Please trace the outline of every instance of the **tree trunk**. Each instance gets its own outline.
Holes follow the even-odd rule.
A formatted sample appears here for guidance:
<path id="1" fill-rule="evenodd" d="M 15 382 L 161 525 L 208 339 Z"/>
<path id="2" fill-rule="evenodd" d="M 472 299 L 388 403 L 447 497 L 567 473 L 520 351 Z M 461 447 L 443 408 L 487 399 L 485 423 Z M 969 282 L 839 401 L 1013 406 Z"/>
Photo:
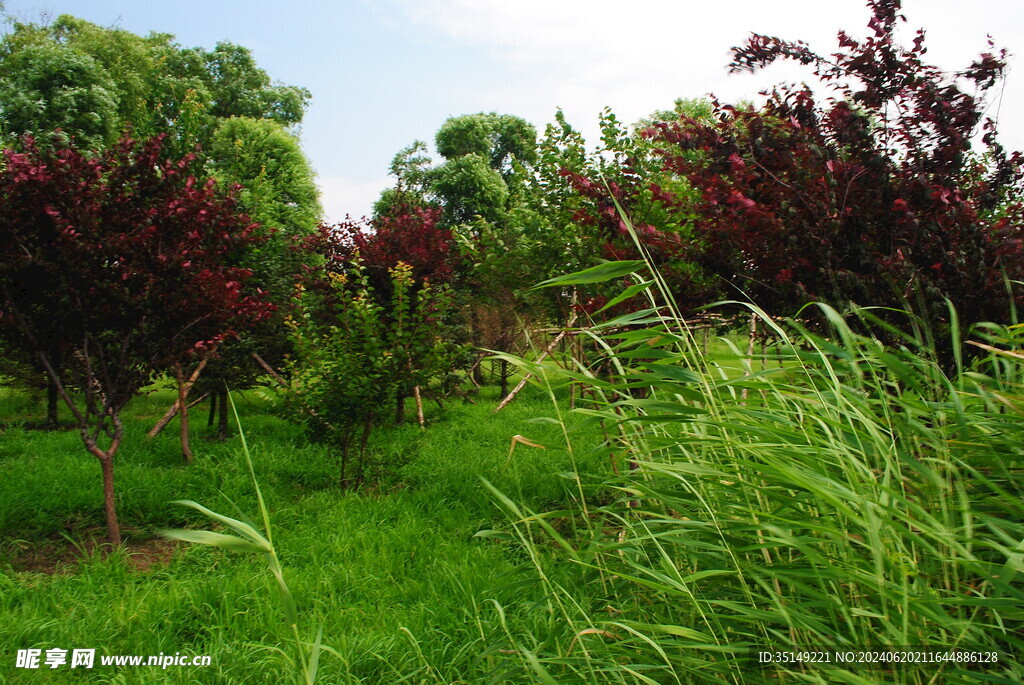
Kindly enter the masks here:
<path id="1" fill-rule="evenodd" d="M 147 434 L 147 438 L 154 438 L 162 431 L 178 412 L 179 404 L 179 400 L 175 401 L 165 414 Z M 199 363 L 190 376 L 186 384 L 185 392 L 187 396 L 196 381 L 207 363 L 207 359 L 203 359 Z M 202 397 L 187 406 L 190 407 L 202 401 L 208 395 L 204 394 Z"/>
<path id="2" fill-rule="evenodd" d="M 114 482 L 113 461 L 123 438 L 124 428 L 119 416 L 113 415 L 112 419 L 114 430 L 112 441 L 107 450 L 102 450 L 98 445 L 93 437 L 88 434 L 85 422 L 80 422 L 81 436 L 87 450 L 99 460 L 101 467 L 103 481 L 104 507 L 108 541 L 112 548 L 119 546 L 122 540 L 116 513 L 116 506 Z M 64 392 L 66 401 L 70 400 Z"/>
<path id="3" fill-rule="evenodd" d="M 228 390 L 225 388 L 219 392 L 219 415 L 217 435 L 219 439 L 223 440 L 227 439 L 228 433 L 228 420 L 229 422 L 228 405 L 229 401 L 228 394 Z"/>
<path id="4" fill-rule="evenodd" d="M 421 429 L 425 428 L 425 420 L 422 399 L 419 386 L 418 385 L 414 387 L 414 395 L 417 411 L 418 422 Z"/>
<path id="5" fill-rule="evenodd" d="M 119 415 L 110 411 L 113 428 L 112 442 L 106 451 L 100 449 L 95 440 L 89 433 L 86 417 L 78 408 L 71 398 L 45 353 L 40 352 L 39 357 L 53 385 L 77 421 L 81 437 L 87 450 L 100 460 L 103 479 L 104 506 L 108 537 L 108 541 L 113 548 L 119 546 L 122 540 L 116 514 L 116 506 L 113 470 L 113 459 L 123 438 L 124 427 Z M 110 406 L 103 409 L 109 410 Z"/>
<path id="6" fill-rule="evenodd" d="M 56 384 L 51 380 L 47 380 L 47 402 L 46 427 L 51 429 L 55 429 L 59 426 L 58 405 L 59 396 Z"/>
<path id="7" fill-rule="evenodd" d="M 147 433 L 147 438 L 152 438 L 159 434 L 170 422 L 178 414 L 178 401 L 177 397 L 160 421 Z M 200 404 L 208 398 L 211 393 L 203 393 L 202 395 L 188 403 L 188 409 Z"/>
<path id="8" fill-rule="evenodd" d="M 499 366 L 500 386 L 500 396 L 505 397 L 508 392 L 508 361 L 504 358 L 500 360 Z"/>
<path id="9" fill-rule="evenodd" d="M 116 445 L 103 456 L 99 458 L 103 480 L 104 506 L 108 537 L 108 541 L 112 547 L 116 548 L 121 544 L 122 540 L 116 513 L 113 465 L 113 458 Z"/>
<path id="10" fill-rule="evenodd" d="M 214 392 L 210 394 L 210 404 L 208 416 L 207 429 L 213 426 L 215 420 L 217 409 L 218 392 Z"/>
<path id="11" fill-rule="evenodd" d="M 186 464 L 191 464 L 195 460 L 189 444 L 188 408 L 187 403 L 187 399 L 188 389 L 180 363 L 176 363 L 174 368 L 178 385 L 178 412 L 180 419 L 180 434 L 181 446 L 183 458 Z"/>

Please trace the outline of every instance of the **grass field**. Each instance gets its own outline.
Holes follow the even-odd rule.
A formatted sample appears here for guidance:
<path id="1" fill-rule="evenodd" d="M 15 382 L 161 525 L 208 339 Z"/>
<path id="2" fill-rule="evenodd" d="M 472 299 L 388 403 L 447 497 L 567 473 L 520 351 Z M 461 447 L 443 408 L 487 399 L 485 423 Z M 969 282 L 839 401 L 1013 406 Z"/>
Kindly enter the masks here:
<path id="1" fill-rule="evenodd" d="M 833 683 L 1017 683 L 1024 677 L 1024 471 L 1024 398 L 1018 328 L 979 330 L 974 337 L 994 350 L 955 370 L 942 369 L 924 342 L 907 336 L 897 348 L 855 333 L 837 319 L 830 339 L 794 327 L 778 328 L 771 360 L 745 360 L 742 336 L 715 341 L 707 356 L 671 323 L 605 340 L 609 372 L 597 378 L 586 367 L 530 366 L 544 380 L 495 416 L 496 389 L 486 386 L 472 404 L 429 405 L 427 430 L 411 425 L 379 429 L 370 442 L 376 477 L 358 493 L 339 491 L 337 457 L 276 415 L 274 400 L 261 390 L 235 394 L 256 477 L 266 500 L 274 544 L 298 610 L 298 635 L 306 654 L 322 630 L 319 683 Z M 207 441 L 199 412 L 193 413 L 196 463 L 183 465 L 174 429 L 149 442 L 144 434 L 172 400 L 166 389 L 138 399 L 127 409 L 128 438 L 117 459 L 119 514 L 128 545 L 112 557 L 95 550 L 103 536 L 99 468 L 72 431 L 28 431 L 42 407 L 13 390 L 0 396 L 0 530 L 0 682 L 195 683 L 303 683 L 295 637 L 265 556 L 166 540 L 160 528 L 226 529 L 173 500 L 191 499 L 227 516 L 262 520 L 241 440 Z M 799 663 L 757 664 L 758 650 L 817 647 L 847 651 L 912 647 L 931 654 L 998 653 L 994 664 L 817 668 Z M 97 649 L 97 655 L 209 655 L 210 666 L 17 669 L 15 652 L 28 649 Z M 569 412 L 568 378 L 588 388 L 588 400 Z"/>
<path id="2" fill-rule="evenodd" d="M 534 440 L 557 442 L 559 427 L 525 421 L 548 412 L 547 398 L 530 389 L 498 415 L 491 416 L 496 391 L 487 387 L 476 401 L 428 413 L 428 431 L 412 425 L 377 432 L 370 449 L 383 466 L 375 485 L 355 494 L 338 491 L 336 458 L 275 415 L 257 391 L 235 395 L 259 480 L 267 499 L 277 548 L 309 639 L 322 624 L 325 644 L 338 653 L 322 657 L 322 682 L 499 682 L 508 659 L 497 651 L 516 634 L 542 636 L 565 629 L 546 607 L 543 590 L 516 547 L 474 534 L 501 526 L 505 519 L 480 477 L 531 507 L 556 510 L 571 494 L 572 482 L 554 475 L 569 469 L 568 455 L 556 449 L 517 448 L 510 459 L 511 435 L 527 434 Z M 84 451 L 74 431 L 41 432 L 18 427 L 42 409 L 18 393 L 5 393 L 0 411 L 7 421 L 0 435 L 0 527 L 5 533 L 0 551 L 1 682 L 289 682 L 294 668 L 278 650 L 290 637 L 266 563 L 259 557 L 173 542 L 156 536 L 158 528 L 207 526 L 202 517 L 169 501 L 189 498 L 229 515 L 259 516 L 237 436 L 223 443 L 194 440 L 197 458 L 193 466 L 182 465 L 174 429 L 149 442 L 143 435 L 173 399 L 166 390 L 137 400 L 127 410 L 129 434 L 116 466 L 119 514 L 129 542 L 123 553 L 107 558 L 92 549 L 103 536 L 98 463 Z M 97 667 L 92 671 L 14 669 L 16 649 L 97 648 L 97 654 L 153 655 L 183 653 L 212 656 L 208 668 Z M 195 438 L 207 432 L 195 413 Z M 600 471 L 606 464 L 584 462 L 583 467 Z"/>

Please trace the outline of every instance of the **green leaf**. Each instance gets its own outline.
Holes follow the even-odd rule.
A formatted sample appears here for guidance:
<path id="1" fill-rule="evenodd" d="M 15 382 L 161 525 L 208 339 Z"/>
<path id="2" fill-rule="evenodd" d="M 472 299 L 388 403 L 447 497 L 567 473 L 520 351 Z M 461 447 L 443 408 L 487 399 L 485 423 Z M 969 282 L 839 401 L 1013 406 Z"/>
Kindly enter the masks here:
<path id="1" fill-rule="evenodd" d="M 626 276 L 635 272 L 646 264 L 641 260 L 624 260 L 607 262 L 576 272 L 546 280 L 535 286 L 531 289 L 537 289 L 549 287 L 603 282 Z"/>
<path id="2" fill-rule="evenodd" d="M 479 531 L 472 536 L 474 538 L 493 539 L 506 541 L 510 541 L 514 539 L 510 533 L 503 531 L 486 529 Z"/>
<path id="3" fill-rule="evenodd" d="M 682 626 L 665 624 L 639 623 L 629 623 L 631 627 L 648 632 L 664 633 L 681 637 L 691 640 L 706 642 L 712 642 L 712 637 L 696 630 Z"/>
<path id="4" fill-rule="evenodd" d="M 637 284 L 631 286 L 611 300 L 597 311 L 599 313 L 635 296 L 640 293 L 650 288 L 655 283 L 654 279 Z"/>
<path id="5" fill-rule="evenodd" d="M 252 526 L 232 518 L 221 515 L 191 500 L 178 500 L 170 503 L 189 507 L 194 509 L 230 528 L 254 544 L 263 548 L 259 551 L 268 552 L 272 551 L 271 543 Z"/>
<path id="6" fill-rule="evenodd" d="M 640 362 L 639 366 L 646 369 L 659 378 L 667 380 L 672 380 L 687 383 L 694 383 L 699 382 L 701 378 L 699 374 L 691 370 L 675 365 L 651 362 Z"/>
<path id="7" fill-rule="evenodd" d="M 319 659 L 320 655 L 323 650 L 322 642 L 323 628 L 322 622 L 318 628 L 317 634 L 313 645 L 312 645 L 308 670 L 309 684 L 316 681 L 319 665 Z"/>
<path id="8" fill-rule="evenodd" d="M 298 622 L 297 611 L 297 606 L 293 596 L 284 579 L 282 570 L 277 562 L 275 557 L 271 557 L 271 571 L 277 582 L 285 616 L 288 623 L 293 626 L 297 626 Z"/>
<path id="9" fill-rule="evenodd" d="M 676 402 L 648 399 L 630 399 L 616 403 L 616 406 L 632 406 L 642 409 L 649 414 L 679 414 L 684 415 L 703 414 L 707 413 L 707 409 L 693 406 Z"/>
<path id="10" fill-rule="evenodd" d="M 230 550 L 265 553 L 269 551 L 261 545 L 234 536 L 203 530 L 179 530 L 163 530 L 159 532 L 163 537 Z"/>

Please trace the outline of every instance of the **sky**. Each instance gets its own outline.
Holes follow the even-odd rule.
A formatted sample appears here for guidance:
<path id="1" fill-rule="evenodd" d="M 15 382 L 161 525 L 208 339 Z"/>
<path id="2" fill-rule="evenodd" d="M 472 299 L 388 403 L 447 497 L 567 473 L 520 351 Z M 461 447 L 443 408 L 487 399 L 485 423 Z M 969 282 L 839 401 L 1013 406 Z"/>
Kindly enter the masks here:
<path id="1" fill-rule="evenodd" d="M 805 41 L 822 54 L 835 50 L 837 30 L 844 29 L 855 37 L 867 35 L 868 11 L 864 0 L 732 0 L 726 3 L 709 0 L 481 0 L 316 0 L 5 0 L 7 12 L 21 20 L 35 21 L 68 13 L 100 25 L 121 28 L 143 35 L 152 31 L 174 34 L 181 45 L 211 48 L 222 39 L 251 48 L 258 64 L 276 81 L 308 88 L 313 97 L 301 127 L 301 143 L 317 174 L 327 221 L 367 215 L 381 190 L 392 184 L 387 171 L 394 154 L 417 138 L 432 143 L 435 132 L 448 117 L 484 111 L 518 115 L 534 124 L 540 134 L 560 107 L 570 123 L 595 143 L 597 115 L 608 105 L 622 121 L 632 122 L 658 109 L 670 109 L 675 99 L 716 95 L 723 101 L 756 100 L 758 91 L 778 82 L 800 82 L 813 77 L 794 65 L 780 65 L 753 75 L 729 75 L 729 49 L 754 32 Z M 926 28 L 927 58 L 945 70 L 957 71 L 987 48 L 987 35 L 1013 54 L 1024 55 L 1024 0 L 903 0 L 904 34 L 910 40 L 917 28 Z M 998 119 L 1001 141 L 1010 150 L 1024 150 L 1024 61 L 1011 56 L 1009 74 L 987 112 Z"/>

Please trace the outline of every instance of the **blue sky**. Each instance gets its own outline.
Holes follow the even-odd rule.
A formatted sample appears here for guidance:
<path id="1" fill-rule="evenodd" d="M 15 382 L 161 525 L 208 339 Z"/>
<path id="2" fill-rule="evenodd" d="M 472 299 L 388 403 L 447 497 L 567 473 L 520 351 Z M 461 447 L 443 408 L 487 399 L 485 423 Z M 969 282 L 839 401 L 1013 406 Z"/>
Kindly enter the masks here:
<path id="1" fill-rule="evenodd" d="M 833 49 L 838 28 L 863 36 L 868 14 L 863 0 L 732 0 L 726 4 L 702 0 L 390 0 L 289 1 L 241 0 L 6 0 L 7 12 L 27 21 L 68 13 L 102 25 L 122 28 L 141 34 L 156 31 L 174 34 L 181 45 L 211 47 L 220 39 L 248 46 L 272 79 L 309 88 L 314 96 L 302 128 L 303 146 L 318 174 L 328 220 L 367 214 L 374 199 L 389 182 L 386 172 L 394 153 L 417 138 L 429 141 L 448 116 L 493 110 L 522 116 L 542 130 L 558 108 L 593 141 L 597 115 L 603 106 L 611 106 L 621 120 L 632 121 L 658 108 L 668 108 L 676 97 L 697 97 L 712 91 L 724 99 L 753 98 L 760 89 L 779 80 L 801 80 L 806 74 L 789 66 L 753 76 L 728 76 L 728 47 L 740 43 L 752 31 L 807 41 L 823 53 Z M 1020 0 L 904 0 L 908 36 L 917 27 L 927 28 L 928 57 L 947 70 L 960 69 L 985 48 L 987 33 L 1013 53 L 1024 54 L 1024 3 Z M 1024 70 L 1015 58 L 1000 99 L 990 111 L 999 113 L 1001 138 L 1009 149 L 1024 149 Z"/>

